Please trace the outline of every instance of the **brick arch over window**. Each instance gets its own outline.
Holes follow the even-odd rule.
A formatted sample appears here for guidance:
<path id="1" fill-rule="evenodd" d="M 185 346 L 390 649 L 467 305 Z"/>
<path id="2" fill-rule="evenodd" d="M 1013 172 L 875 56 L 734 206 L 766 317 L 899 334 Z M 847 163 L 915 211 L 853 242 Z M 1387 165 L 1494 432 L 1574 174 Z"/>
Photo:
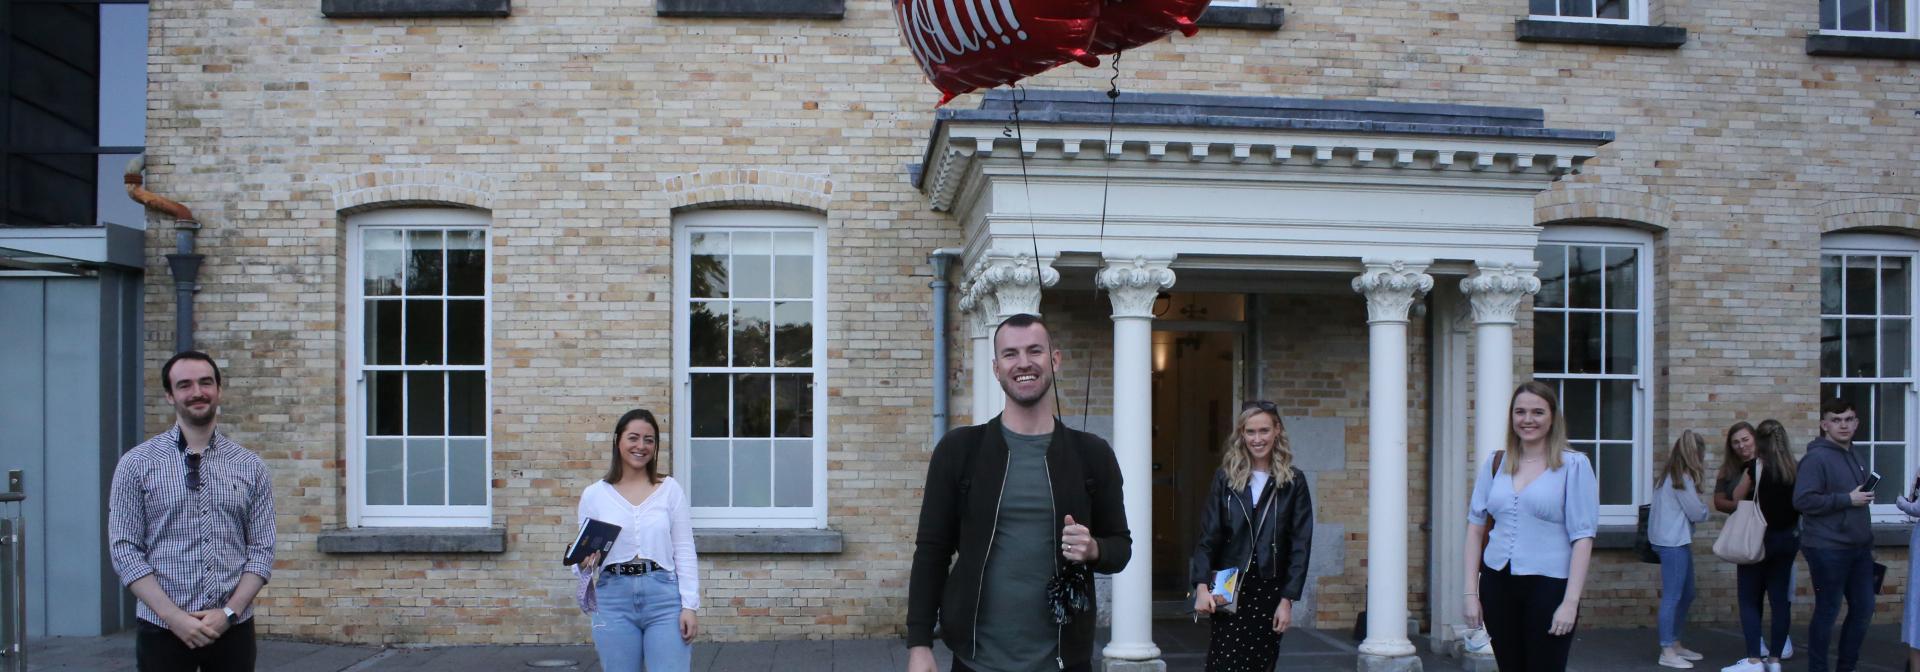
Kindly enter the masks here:
<path id="1" fill-rule="evenodd" d="M 823 214 L 827 212 L 833 194 L 834 184 L 829 176 L 763 169 L 720 169 L 668 176 L 662 182 L 674 211 L 745 206 L 803 209 Z"/>
<path id="2" fill-rule="evenodd" d="M 1659 232 L 1663 232 L 1671 228 L 1672 201 L 1668 198 L 1647 192 L 1595 186 L 1564 186 L 1536 196 L 1536 211 L 1535 222 L 1540 225 L 1578 221 L 1585 223 L 1616 224 Z"/>
<path id="3" fill-rule="evenodd" d="M 379 169 L 339 177 L 326 181 L 333 193 L 334 208 L 342 214 L 352 214 L 380 208 L 406 206 L 451 206 L 492 210 L 496 180 L 484 174 L 462 171 L 435 169 Z"/>
<path id="4" fill-rule="evenodd" d="M 1920 199 L 1897 197 L 1867 197 L 1828 201 L 1816 206 L 1814 215 L 1820 220 L 1822 234 L 1846 231 L 1879 231 L 1913 236 L 1920 235 Z"/>

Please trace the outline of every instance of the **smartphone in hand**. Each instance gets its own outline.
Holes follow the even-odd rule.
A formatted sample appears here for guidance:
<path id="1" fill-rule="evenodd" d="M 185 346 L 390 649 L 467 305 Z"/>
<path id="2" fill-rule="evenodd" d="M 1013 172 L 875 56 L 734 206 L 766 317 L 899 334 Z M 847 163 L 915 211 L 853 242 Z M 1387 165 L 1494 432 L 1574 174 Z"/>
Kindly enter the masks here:
<path id="1" fill-rule="evenodd" d="M 1877 486 L 1881 479 L 1881 475 L 1876 472 L 1870 472 L 1861 488 L 1862 492 L 1873 492 Z"/>

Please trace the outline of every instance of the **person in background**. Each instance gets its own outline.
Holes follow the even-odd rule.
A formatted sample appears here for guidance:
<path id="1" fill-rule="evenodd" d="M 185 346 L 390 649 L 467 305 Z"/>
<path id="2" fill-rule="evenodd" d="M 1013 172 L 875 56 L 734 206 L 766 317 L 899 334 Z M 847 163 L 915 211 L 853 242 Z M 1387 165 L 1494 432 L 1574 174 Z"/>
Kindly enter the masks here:
<path id="1" fill-rule="evenodd" d="M 1705 656 L 1683 647 L 1681 633 L 1696 590 L 1691 543 L 1695 524 L 1706 520 L 1711 512 L 1700 496 L 1705 475 L 1705 442 L 1697 433 L 1689 430 L 1683 432 L 1670 451 L 1664 468 L 1655 480 L 1648 527 L 1649 541 L 1661 562 L 1662 588 L 1658 617 L 1659 638 L 1662 649 L 1658 665 L 1686 670 Z"/>
<path id="2" fill-rule="evenodd" d="M 583 609 L 591 609 L 593 641 L 604 671 L 613 672 L 686 672 L 691 666 L 691 642 L 698 632 L 696 612 L 701 607 L 697 565 L 688 496 L 675 479 L 658 474 L 658 422 L 648 410 L 634 409 L 623 415 L 616 424 L 608 473 L 582 491 L 578 511 L 578 523 L 590 518 L 622 527 L 610 551 L 590 553 L 576 568 L 594 597 L 582 600 Z"/>
<path id="3" fill-rule="evenodd" d="M 1715 496 L 1716 509 L 1729 513 L 1737 509 L 1737 501 L 1755 501 L 1768 524 L 1763 539 L 1766 555 L 1760 562 L 1736 566 L 1737 596 L 1746 656 L 1721 669 L 1725 672 L 1779 672 L 1781 658 L 1767 648 L 1767 639 L 1762 636 L 1763 599 L 1772 610 L 1769 633 L 1773 642 L 1786 642 L 1791 622 L 1790 572 L 1799 546 L 1799 514 L 1793 507 L 1792 496 L 1797 470 L 1783 425 L 1771 419 L 1762 422 L 1759 430 L 1742 421 L 1729 428 L 1727 454 L 1722 463 Z"/>
<path id="4" fill-rule="evenodd" d="M 1909 564 L 1907 586 L 1905 593 L 1901 634 L 1901 641 L 1907 645 L 1908 660 L 1907 667 L 1908 672 L 1920 671 L 1920 592 L 1913 589 L 1920 585 L 1920 476 L 1917 476 L 1907 496 L 1897 499 L 1896 506 L 1909 517 L 1909 523 L 1914 524 L 1910 536 L 1908 559 Z"/>
<path id="5" fill-rule="evenodd" d="M 1843 599 L 1848 607 L 1837 651 L 1838 670 L 1845 672 L 1855 671 L 1874 609 L 1872 541 L 1869 510 L 1875 494 L 1865 486 L 1870 469 L 1852 450 L 1852 440 L 1860 421 L 1852 402 L 1841 398 L 1828 398 L 1821 404 L 1821 435 L 1809 444 L 1794 490 L 1794 505 L 1803 515 L 1803 550 L 1814 585 L 1815 605 L 1809 628 L 1808 672 L 1828 672 L 1832 627 Z"/>

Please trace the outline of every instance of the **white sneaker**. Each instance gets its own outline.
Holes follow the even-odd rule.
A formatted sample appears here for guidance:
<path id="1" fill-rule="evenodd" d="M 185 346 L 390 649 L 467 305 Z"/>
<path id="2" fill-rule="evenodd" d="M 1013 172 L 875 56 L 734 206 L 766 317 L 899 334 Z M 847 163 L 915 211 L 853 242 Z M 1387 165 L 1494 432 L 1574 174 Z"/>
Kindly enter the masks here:
<path id="1" fill-rule="evenodd" d="M 1781 666 L 1780 661 L 1776 660 L 1772 662 L 1764 662 L 1765 672 L 1781 672 Z"/>
<path id="2" fill-rule="evenodd" d="M 1663 652 L 1658 659 L 1659 666 L 1682 669 L 1689 669 L 1694 667 L 1693 663 L 1676 655 L 1671 655 Z"/>
<path id="3" fill-rule="evenodd" d="M 1782 651 L 1778 657 L 1781 660 L 1788 660 L 1792 658 L 1794 654 L 1794 649 L 1790 635 L 1786 638 Z"/>
<path id="4" fill-rule="evenodd" d="M 1762 662 L 1743 658 L 1728 666 L 1721 668 L 1721 672 L 1766 672 L 1765 666 Z"/>

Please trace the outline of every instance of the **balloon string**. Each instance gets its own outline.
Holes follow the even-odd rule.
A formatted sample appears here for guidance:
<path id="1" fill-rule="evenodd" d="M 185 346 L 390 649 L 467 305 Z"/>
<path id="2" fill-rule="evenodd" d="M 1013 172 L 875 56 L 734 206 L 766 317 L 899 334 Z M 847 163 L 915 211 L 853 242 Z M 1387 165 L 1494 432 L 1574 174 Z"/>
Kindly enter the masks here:
<path id="1" fill-rule="evenodd" d="M 1118 82 L 1122 75 L 1120 61 L 1125 52 L 1115 53 L 1112 61 L 1113 75 L 1109 81 L 1110 88 L 1107 93 L 1109 100 L 1109 123 L 1107 139 L 1103 149 L 1111 157 L 1116 156 L 1112 149 L 1115 137 L 1118 101 L 1121 95 Z M 1104 232 L 1107 221 L 1108 201 L 1113 161 L 1107 160 L 1103 179 L 1101 208 L 1097 242 L 1097 249 L 1104 264 Z M 1089 377 L 1084 393 L 1082 426 L 1080 431 L 1089 431 L 1088 426 L 1091 416 L 1091 378 Z M 1090 305 L 1098 305 L 1100 289 L 1098 280 L 1092 284 Z"/>
<path id="2" fill-rule="evenodd" d="M 1034 218 L 1029 176 L 1024 143 L 1024 135 L 1020 114 L 1021 105 L 1025 99 L 1025 89 L 1021 85 L 1013 84 L 1012 113 L 1011 118 L 1013 135 L 1019 145 L 1016 149 L 1021 169 L 1021 178 L 1025 201 L 1036 283 L 1044 283 L 1044 277 L 1040 262 L 1040 254 L 1037 239 L 1037 226 Z M 1057 385 L 1058 371 L 1053 368 L 1053 359 L 1048 357 L 1049 375 L 1056 380 L 1054 397 L 1056 417 L 1062 415 L 1060 396 Z"/>

